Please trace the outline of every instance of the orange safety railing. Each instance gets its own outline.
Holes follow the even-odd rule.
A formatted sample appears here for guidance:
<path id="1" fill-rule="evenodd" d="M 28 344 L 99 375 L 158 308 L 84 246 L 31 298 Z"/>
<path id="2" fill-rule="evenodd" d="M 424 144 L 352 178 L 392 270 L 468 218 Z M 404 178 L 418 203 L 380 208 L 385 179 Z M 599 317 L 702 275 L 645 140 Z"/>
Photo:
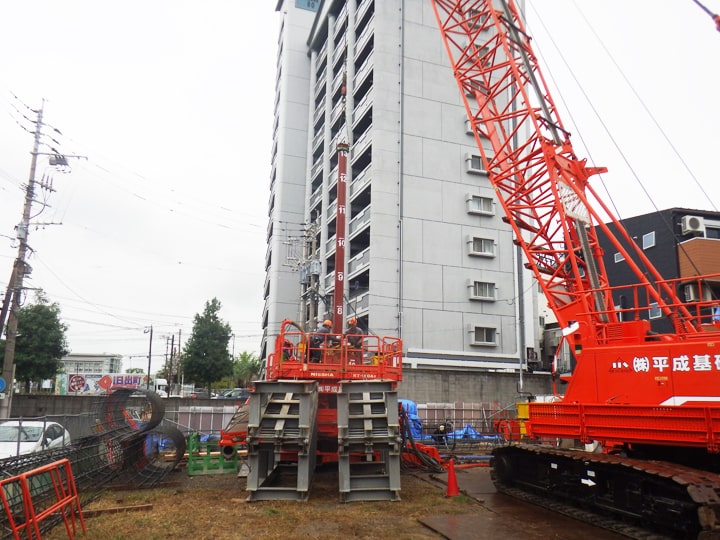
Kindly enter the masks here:
<path id="1" fill-rule="evenodd" d="M 271 380 L 286 378 L 296 379 L 353 380 L 386 379 L 398 381 L 402 379 L 402 342 L 399 338 L 370 335 L 344 336 L 336 334 L 308 333 L 301 331 L 289 331 L 286 327 L 294 324 L 289 322 L 284 325 L 278 338 L 275 352 L 268 357 L 266 368 L 266 379 Z"/>
<path id="2" fill-rule="evenodd" d="M 6 515 L 8 526 L 14 538 L 41 539 L 40 522 L 53 517 L 63 520 L 69 538 L 73 538 L 77 530 L 75 519 L 79 520 L 83 533 L 87 533 L 83 517 L 76 485 L 68 459 L 63 459 L 10 478 L 0 480 L 0 496 Z"/>

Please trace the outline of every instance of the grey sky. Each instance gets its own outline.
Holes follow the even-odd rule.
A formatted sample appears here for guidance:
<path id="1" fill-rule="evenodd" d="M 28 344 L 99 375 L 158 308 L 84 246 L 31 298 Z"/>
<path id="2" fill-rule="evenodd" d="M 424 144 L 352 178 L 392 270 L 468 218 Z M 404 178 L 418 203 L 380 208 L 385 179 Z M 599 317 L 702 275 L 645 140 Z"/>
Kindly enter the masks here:
<path id="1" fill-rule="evenodd" d="M 552 91 L 566 128 L 573 132 L 573 145 L 580 157 L 589 157 L 591 163 L 608 167 L 610 173 L 592 179 L 593 184 L 610 206 L 623 218 L 674 206 L 712 210 L 720 210 L 720 184 L 717 180 L 716 154 L 720 144 L 720 114 L 715 106 L 719 78 L 717 67 L 720 56 L 720 36 L 712 20 L 691 0 L 660 0 L 651 2 L 557 0 L 552 2 L 530 1 L 528 9 L 529 26 L 548 84 L 557 83 L 558 89 Z M 710 0 L 703 2 L 714 12 L 720 11 L 720 1 Z M 571 69 L 566 67 L 557 50 L 561 51 Z M 600 120 L 583 95 L 587 95 Z"/>
<path id="2" fill-rule="evenodd" d="M 30 246 L 36 251 L 29 260 L 34 270 L 28 285 L 42 288 L 60 305 L 69 328 L 68 339 L 73 352 L 109 352 L 132 356 L 147 355 L 149 340 L 142 328 L 154 325 L 153 369 L 161 367 L 166 335 L 182 330 L 183 342 L 190 333 L 193 317 L 212 296 L 223 302 L 222 317 L 233 326 L 235 351 L 259 351 L 275 67 L 278 16 L 270 2 L 205 1 L 201 2 L 156 1 L 35 1 L 4 3 L 0 20 L 0 107 L 0 142 L 0 234 L 11 235 L 21 216 L 23 193 L 19 186 L 27 181 L 33 137 L 15 122 L 24 108 L 9 92 L 34 109 L 47 99 L 45 120 L 63 133 L 61 151 L 87 156 L 88 160 L 72 160 L 72 175 L 55 175 L 51 206 L 33 221 L 64 223 L 30 231 Z M 0 281 L 6 284 L 15 252 L 9 239 L 0 237 Z M 134 368 L 148 365 L 141 358 L 131 361 Z"/>
<path id="3" fill-rule="evenodd" d="M 29 0 L 2 3 L 0 38 L 0 235 L 11 235 L 21 216 L 23 193 L 20 186 L 27 181 L 32 138 L 16 121 L 31 129 L 20 101 L 36 109 L 46 97 L 46 121 L 63 132 L 61 151 L 88 156 L 71 162 L 73 174 L 55 176 L 50 205 L 35 221 L 63 223 L 31 230 L 33 277 L 26 285 L 44 288 L 51 300 L 60 303 L 73 352 L 112 352 L 128 356 L 125 367 L 146 367 L 149 324 L 154 326 L 153 355 L 164 355 L 166 336 L 181 330 L 184 342 L 192 326 L 192 318 L 212 296 L 224 303 L 221 316 L 233 326 L 235 351 L 258 351 L 260 337 L 278 23 L 274 1 L 165 1 Z M 611 170 L 593 184 L 600 190 L 606 185 L 622 218 L 671 206 L 712 209 L 712 201 L 720 201 L 716 153 L 720 145 L 716 102 L 720 37 L 711 20 L 690 0 L 576 2 L 571 0 L 528 2 L 529 25 L 547 80 L 559 89 L 552 92 L 578 153 Z M 16 251 L 10 239 L 0 236 L 0 283 L 6 283 Z M 587 104 L 575 78 L 589 97 L 625 157 L 616 148 Z M 647 107 L 679 153 L 679 158 L 643 108 Z M 643 101 L 635 97 L 612 62 L 617 62 Z M 624 160 L 628 161 L 653 200 L 647 199 Z M 572 70 L 565 67 L 553 46 L 560 46 Z M 406 9 L 415 9 L 421 0 L 405 1 Z M 710 196 L 709 201 L 696 186 L 694 176 Z M 162 365 L 162 358 L 154 356 L 153 371 Z"/>

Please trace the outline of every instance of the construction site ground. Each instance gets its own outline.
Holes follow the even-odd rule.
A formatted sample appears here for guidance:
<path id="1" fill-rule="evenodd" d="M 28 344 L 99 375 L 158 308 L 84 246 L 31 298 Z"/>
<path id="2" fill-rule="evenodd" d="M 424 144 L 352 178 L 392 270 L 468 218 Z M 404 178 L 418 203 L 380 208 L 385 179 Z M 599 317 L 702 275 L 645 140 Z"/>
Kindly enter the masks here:
<path id="1" fill-rule="evenodd" d="M 264 539 L 385 539 L 406 540 L 443 538 L 459 540 L 484 538 L 510 540 L 558 539 L 575 540 L 614 540 L 622 537 L 535 506 L 496 493 L 487 467 L 454 468 L 457 492 L 448 488 L 448 474 L 411 471 L 402 473 L 401 501 L 343 503 L 339 499 L 337 469 L 320 468 L 315 474 L 307 501 L 273 501 L 247 502 L 246 479 L 235 474 L 189 476 L 183 468 L 173 471 L 162 486 L 150 489 L 127 489 L 122 485 L 108 490 L 98 499 L 83 507 L 88 539 L 125 540 L 141 538 L 145 540 L 178 538 L 218 540 L 243 538 Z M 64 527 L 60 525 L 42 537 L 50 540 L 69 538 Z"/>

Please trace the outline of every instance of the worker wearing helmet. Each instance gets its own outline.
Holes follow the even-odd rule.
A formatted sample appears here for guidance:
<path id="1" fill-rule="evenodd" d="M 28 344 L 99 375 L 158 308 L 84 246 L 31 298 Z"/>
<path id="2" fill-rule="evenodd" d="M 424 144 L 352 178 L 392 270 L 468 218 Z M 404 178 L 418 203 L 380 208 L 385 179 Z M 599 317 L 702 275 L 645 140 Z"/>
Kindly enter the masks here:
<path id="1" fill-rule="evenodd" d="M 322 349 L 332 344 L 337 344 L 338 341 L 337 336 L 331 335 L 332 323 L 330 320 L 324 320 L 317 328 L 316 332 L 312 333 L 310 339 L 310 362 L 317 363 L 321 361 L 322 355 Z"/>
<path id="2" fill-rule="evenodd" d="M 361 349 L 364 332 L 357 325 L 357 320 L 355 317 L 351 317 L 348 321 L 348 326 L 345 334 L 347 342 L 351 347 Z"/>

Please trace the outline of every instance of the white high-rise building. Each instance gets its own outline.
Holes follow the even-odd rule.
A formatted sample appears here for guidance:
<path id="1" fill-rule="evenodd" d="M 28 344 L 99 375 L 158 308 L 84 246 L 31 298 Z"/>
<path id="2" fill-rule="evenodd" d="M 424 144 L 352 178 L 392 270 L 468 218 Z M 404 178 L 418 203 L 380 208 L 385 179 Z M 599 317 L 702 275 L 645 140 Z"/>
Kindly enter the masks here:
<path id="1" fill-rule="evenodd" d="M 336 143 L 348 141 L 346 254 L 344 290 L 346 318 L 354 314 L 367 332 L 402 337 L 407 378 L 414 370 L 517 370 L 538 348 L 537 285 L 520 261 L 520 254 L 480 161 L 430 2 L 423 0 L 278 0 L 276 8 L 283 16 L 279 38 L 266 267 L 263 356 L 271 352 L 282 319 L 291 318 L 313 329 L 318 319 L 331 318 L 334 291 L 337 173 Z"/>

